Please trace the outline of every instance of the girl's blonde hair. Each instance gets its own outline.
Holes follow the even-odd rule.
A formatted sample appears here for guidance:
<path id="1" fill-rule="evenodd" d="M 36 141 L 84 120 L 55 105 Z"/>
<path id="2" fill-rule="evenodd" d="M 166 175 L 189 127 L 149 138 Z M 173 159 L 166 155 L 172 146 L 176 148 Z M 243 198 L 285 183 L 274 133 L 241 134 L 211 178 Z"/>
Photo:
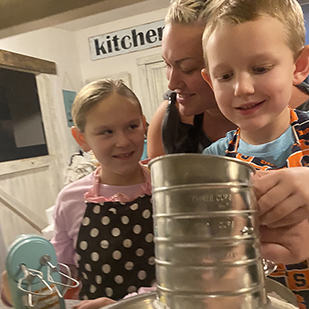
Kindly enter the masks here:
<path id="1" fill-rule="evenodd" d="M 86 85 L 80 90 L 75 99 L 72 105 L 71 112 L 73 120 L 75 127 L 79 129 L 80 132 L 84 132 L 86 123 L 86 118 L 89 111 L 100 102 L 105 99 L 109 97 L 111 94 L 115 93 L 121 96 L 131 99 L 136 102 L 139 109 L 142 115 L 142 108 L 140 103 L 137 97 L 134 93 L 130 88 L 126 86 L 122 80 L 102 79 L 90 83 Z"/>
<path id="2" fill-rule="evenodd" d="M 200 23 L 205 24 L 206 22 L 204 14 L 205 10 L 208 0 L 172 0 L 168 10 L 167 14 L 165 18 L 165 24 L 174 23 L 188 24 L 195 23 Z"/>
<path id="3" fill-rule="evenodd" d="M 203 47 L 205 47 L 210 36 L 218 26 L 229 24 L 239 24 L 258 19 L 259 17 L 268 16 L 275 18 L 283 24 L 286 38 L 286 44 L 292 51 L 295 60 L 296 60 L 305 44 L 305 29 L 303 13 L 300 4 L 295 0 L 210 0 L 204 13 L 208 18 L 203 37 Z M 204 57 L 207 66 L 207 56 L 204 48 Z"/>

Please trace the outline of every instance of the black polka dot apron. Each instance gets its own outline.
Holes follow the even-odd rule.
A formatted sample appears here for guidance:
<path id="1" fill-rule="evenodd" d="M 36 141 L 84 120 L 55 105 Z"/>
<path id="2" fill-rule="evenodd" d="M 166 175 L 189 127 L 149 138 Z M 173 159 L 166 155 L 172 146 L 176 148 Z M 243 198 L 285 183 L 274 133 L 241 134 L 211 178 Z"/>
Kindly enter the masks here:
<path id="1" fill-rule="evenodd" d="M 87 202 L 87 206 L 79 233 L 76 248 L 79 260 L 79 276 L 82 283 L 80 295 L 80 299 L 94 299 L 100 297 L 108 297 L 117 300 L 123 297 L 129 293 L 135 292 L 138 288 L 150 286 L 155 282 L 155 268 L 154 253 L 152 209 L 151 196 L 145 195 L 139 197 L 133 201 L 124 203 L 116 202 L 111 202 L 97 203 Z"/>

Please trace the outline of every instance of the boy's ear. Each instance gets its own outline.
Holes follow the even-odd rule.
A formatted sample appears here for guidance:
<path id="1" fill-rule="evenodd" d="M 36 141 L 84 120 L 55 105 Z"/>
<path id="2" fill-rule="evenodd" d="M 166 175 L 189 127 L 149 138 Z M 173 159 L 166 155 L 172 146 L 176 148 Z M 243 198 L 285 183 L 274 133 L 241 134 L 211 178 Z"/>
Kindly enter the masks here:
<path id="1" fill-rule="evenodd" d="M 298 85 L 299 84 L 305 80 L 309 73 L 309 45 L 306 45 L 302 50 L 298 58 L 295 63 L 295 68 L 293 82 L 294 85 Z"/>
<path id="2" fill-rule="evenodd" d="M 80 130 L 73 126 L 71 129 L 71 133 L 73 137 L 80 147 L 86 152 L 90 151 L 91 150 L 86 141 L 85 142 L 84 134 L 80 132 Z"/>
<path id="3" fill-rule="evenodd" d="M 201 70 L 201 74 L 204 80 L 208 83 L 212 90 L 213 90 L 213 87 L 211 79 L 209 74 L 207 70 L 205 68 Z"/>

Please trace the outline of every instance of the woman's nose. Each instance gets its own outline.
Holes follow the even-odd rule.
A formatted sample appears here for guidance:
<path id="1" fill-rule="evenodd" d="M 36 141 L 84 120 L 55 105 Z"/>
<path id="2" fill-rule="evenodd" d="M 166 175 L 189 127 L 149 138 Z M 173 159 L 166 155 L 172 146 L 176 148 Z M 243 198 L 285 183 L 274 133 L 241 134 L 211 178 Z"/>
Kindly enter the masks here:
<path id="1" fill-rule="evenodd" d="M 168 88 L 172 90 L 176 90 L 182 88 L 183 84 L 184 84 L 181 77 L 180 73 L 173 69 L 170 69 L 168 73 L 167 74 L 168 84 Z"/>
<path id="2" fill-rule="evenodd" d="M 242 75 L 236 78 L 235 80 L 234 89 L 234 93 L 235 97 L 245 97 L 249 95 L 251 95 L 255 92 L 253 82 L 251 76 L 248 74 L 242 74 Z"/>

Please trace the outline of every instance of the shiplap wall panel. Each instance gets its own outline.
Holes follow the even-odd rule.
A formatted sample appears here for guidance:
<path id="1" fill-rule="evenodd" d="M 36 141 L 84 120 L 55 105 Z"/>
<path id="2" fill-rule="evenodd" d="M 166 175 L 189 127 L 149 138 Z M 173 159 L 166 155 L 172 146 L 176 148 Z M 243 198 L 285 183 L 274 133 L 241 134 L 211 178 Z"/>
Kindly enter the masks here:
<path id="1" fill-rule="evenodd" d="M 41 157 L 16 161 L 12 162 L 10 167 L 10 162 L 0 163 L 0 170 L 0 222 L 2 230 L 4 242 L 8 246 L 14 238 L 21 234 L 28 233 L 40 233 L 39 229 L 44 228 L 47 224 L 45 210 L 54 204 L 58 191 L 58 187 L 56 183 L 56 177 L 53 176 L 55 169 L 53 159 L 49 156 Z M 20 215 L 17 213 L 22 213 L 31 220 L 40 228 L 36 229 Z M 29 168 L 28 164 L 33 165 L 32 169 Z M 20 210 L 23 206 L 24 210 Z M 2 170 L 1 165 L 4 166 Z"/>
<path id="2" fill-rule="evenodd" d="M 9 174 L 4 175 L 0 175 L 0 188 L 8 194 L 9 194 L 30 209 L 45 218 L 45 209 L 53 205 L 55 201 L 56 192 L 54 182 L 51 176 L 51 166 L 42 166 L 44 167 L 34 168 L 31 170 L 16 172 Z"/>
<path id="3" fill-rule="evenodd" d="M 58 193 L 63 185 L 63 176 L 65 169 L 65 162 L 63 155 L 67 146 L 64 137 L 64 133 L 61 129 L 61 122 L 66 121 L 64 112 L 62 93 L 57 86 L 59 82 L 59 78 L 56 74 L 56 65 L 52 62 L 34 58 L 29 59 L 27 56 L 4 52 L 11 57 L 0 59 L 0 67 L 6 67 L 10 65 L 11 69 L 30 71 L 36 74 L 37 85 L 40 102 L 45 134 L 49 155 L 45 156 L 5 162 L 0 162 L 0 223 L 3 242 L 6 247 L 20 234 L 40 234 L 41 229 L 47 226 L 47 221 L 45 210 L 54 204 Z M 19 60 L 7 63 L 10 58 Z M 32 70 L 25 63 L 29 64 L 29 60 L 32 65 Z M 46 67 L 51 68 L 51 71 L 46 70 Z"/>

